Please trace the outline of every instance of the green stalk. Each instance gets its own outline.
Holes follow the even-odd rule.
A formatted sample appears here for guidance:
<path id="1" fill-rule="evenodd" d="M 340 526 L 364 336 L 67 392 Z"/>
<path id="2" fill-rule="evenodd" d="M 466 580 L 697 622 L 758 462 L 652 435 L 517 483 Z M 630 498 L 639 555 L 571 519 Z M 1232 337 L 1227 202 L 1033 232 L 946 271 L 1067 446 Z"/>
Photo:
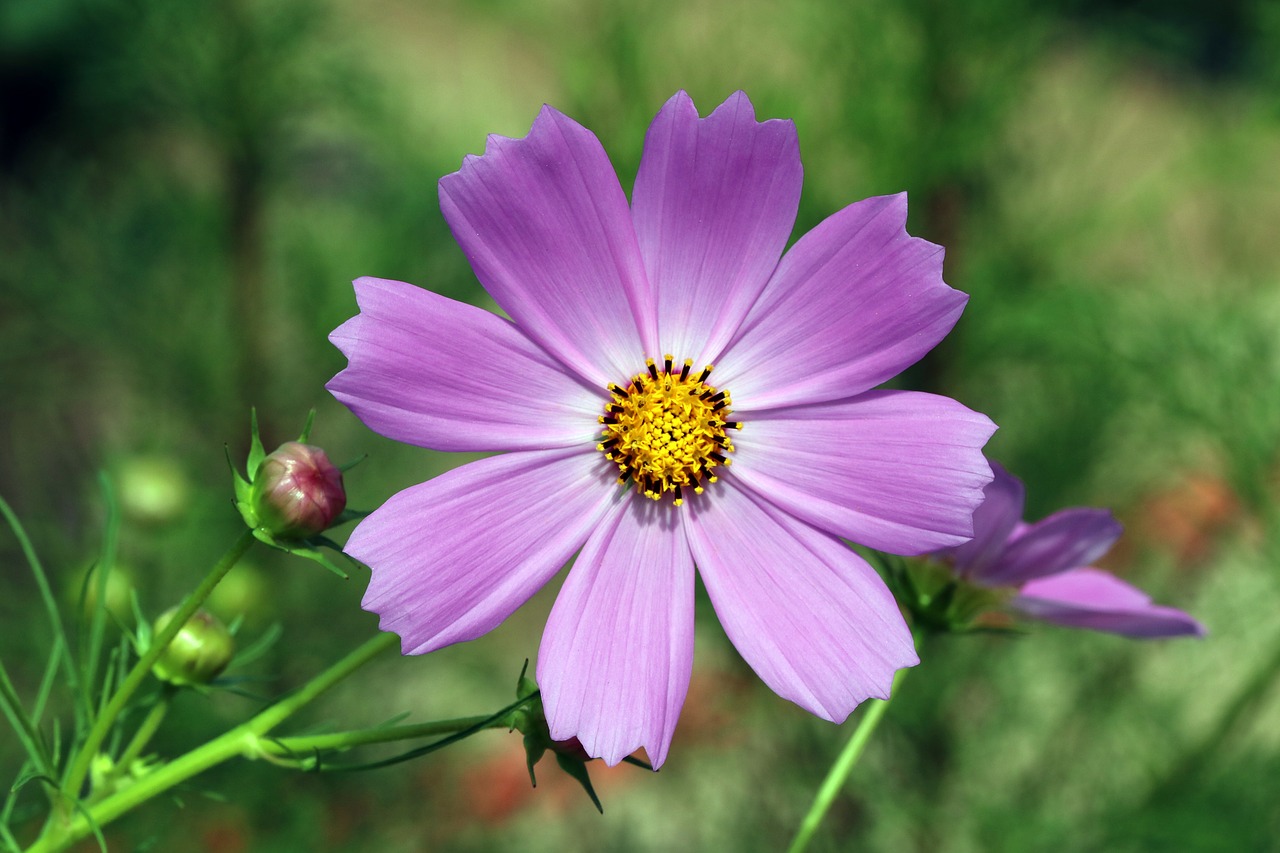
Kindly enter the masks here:
<path id="1" fill-rule="evenodd" d="M 491 721 L 490 716 L 476 716 L 401 726 L 388 726 L 320 735 L 277 738 L 262 742 L 260 746 L 264 754 L 285 758 L 311 754 L 317 751 L 344 749 L 373 744 L 393 742 L 443 734 L 452 734 L 489 723 L 488 728 L 509 728 L 508 722 L 500 719 Z"/>
<path id="2" fill-rule="evenodd" d="M 206 576 L 195 590 L 184 599 L 174 616 L 154 638 L 150 646 L 126 676 L 106 706 L 98 716 L 71 764 L 60 788 L 60 799 L 64 818 L 69 815 L 68 809 L 76 802 L 93 760 L 114 723 L 136 691 L 148 677 L 152 667 L 186 623 L 192 617 L 214 588 L 256 540 L 250 530 L 246 529 Z"/>
<path id="3" fill-rule="evenodd" d="M 892 697 L 896 695 L 908 670 L 900 669 L 896 674 L 889 700 L 870 700 L 856 728 L 819 789 L 789 848 L 787 853 L 802 853 L 807 847 L 829 809 L 850 776 L 868 742 L 887 710 Z"/>
<path id="4" fill-rule="evenodd" d="M 129 772 L 133 762 L 137 760 L 163 721 L 169 709 L 170 703 L 177 690 L 173 685 L 166 683 L 163 687 L 158 701 L 152 707 L 113 767 L 110 777 L 112 781 Z"/>
<path id="5" fill-rule="evenodd" d="M 396 647 L 398 639 L 394 634 L 380 633 L 313 679 L 296 692 L 266 709 L 248 721 L 194 750 L 140 778 L 131 785 L 74 815 L 52 832 L 48 832 L 29 848 L 27 853 L 51 853 L 65 849 L 70 844 L 150 799 L 205 770 L 238 756 L 254 759 L 264 756 L 270 750 L 270 743 L 263 741 L 264 736 L 287 718 L 385 650 Z"/>

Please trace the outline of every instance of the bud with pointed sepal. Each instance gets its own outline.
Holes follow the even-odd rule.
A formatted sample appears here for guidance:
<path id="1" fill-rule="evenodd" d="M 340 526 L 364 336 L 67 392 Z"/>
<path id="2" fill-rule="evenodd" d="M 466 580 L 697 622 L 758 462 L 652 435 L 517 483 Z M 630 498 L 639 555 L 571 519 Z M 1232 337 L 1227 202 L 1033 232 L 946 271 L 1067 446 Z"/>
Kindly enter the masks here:
<path id="1" fill-rule="evenodd" d="M 345 579 L 348 575 L 319 550 L 321 546 L 341 552 L 341 547 L 323 535 L 329 528 L 368 514 L 347 509 L 342 473 L 356 463 L 341 467 L 333 465 L 323 450 L 307 443 L 315 414 L 312 410 L 302 433 L 296 441 L 287 442 L 271 454 L 266 453 L 258 432 L 256 410 L 251 416 L 251 441 L 245 477 L 227 457 L 232 469 L 237 509 L 256 538 L 273 547 L 318 562 Z"/>
<path id="2" fill-rule="evenodd" d="M 304 539 L 328 529 L 345 509 L 346 500 L 341 471 L 332 464 L 323 449 L 291 440 L 264 458 L 255 475 L 252 485 L 251 505 L 258 527 L 266 528 L 277 539 Z"/>

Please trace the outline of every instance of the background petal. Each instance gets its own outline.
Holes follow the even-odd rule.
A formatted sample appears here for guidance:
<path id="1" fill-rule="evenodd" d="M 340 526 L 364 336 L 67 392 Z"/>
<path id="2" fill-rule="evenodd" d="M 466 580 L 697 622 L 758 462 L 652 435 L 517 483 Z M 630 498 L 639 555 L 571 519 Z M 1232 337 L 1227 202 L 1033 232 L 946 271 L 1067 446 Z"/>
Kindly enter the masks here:
<path id="1" fill-rule="evenodd" d="M 690 512 L 683 516 L 694 558 L 720 621 L 740 654 L 773 691 L 822 717 L 839 723 L 867 697 L 888 697 L 895 670 L 918 663 L 910 633 L 891 594 L 873 569 L 843 543 L 749 496 L 725 478 L 689 504 Z"/>
<path id="2" fill-rule="evenodd" d="M 1144 638 L 1183 636 L 1203 636 L 1206 629 L 1196 620 L 1181 610 L 1151 604 L 1148 595 L 1104 571 L 1092 568 L 1078 568 L 1027 583 L 1012 603 L 1015 608 L 1033 617 L 1070 627 L 1082 628 Z"/>
<path id="3" fill-rule="evenodd" d="M 943 248 L 906 234 L 906 194 L 868 199 L 843 208 L 805 235 L 787 252 L 740 332 L 717 364 L 717 387 L 730 389 L 738 407 L 755 409 L 848 398 L 884 382 L 921 358 L 953 328 L 968 297 L 942 282 Z"/>
<path id="4" fill-rule="evenodd" d="M 365 277 L 354 282 L 360 313 L 335 330 L 329 338 L 348 357 L 348 366 L 329 382 L 326 388 L 375 431 L 396 440 L 445 451 L 493 451 L 577 446 L 594 441 L 606 396 L 589 389 L 504 318 L 406 283 Z"/>
<path id="5" fill-rule="evenodd" d="M 993 474 L 980 450 L 996 428 L 989 419 L 946 397 L 907 391 L 874 391 L 843 402 L 733 415 L 741 418 L 744 428 L 733 436 L 736 449 L 730 475 L 759 496 L 816 527 L 867 546 L 899 554 L 916 554 L 961 543 L 972 536 L 973 515 Z"/>
<path id="6" fill-rule="evenodd" d="M 983 502 L 973 514 L 973 539 L 936 556 L 952 558 L 956 570 L 961 576 L 976 575 L 987 569 L 1001 554 L 1008 539 L 1021 522 L 1025 501 L 1025 486 L 1019 479 L 1011 475 L 998 463 L 990 462 L 994 479 L 983 489 Z"/>
<path id="7" fill-rule="evenodd" d="M 1017 586 L 1031 580 L 1093 563 L 1107 552 L 1123 532 L 1123 528 L 1107 509 L 1077 507 L 1060 511 L 1032 524 L 1019 527 L 995 563 L 979 572 L 971 572 L 972 579 L 985 584 Z"/>
<path id="8" fill-rule="evenodd" d="M 405 654 L 425 653 L 453 643 L 473 639 L 496 627 L 554 575 L 583 543 L 594 525 L 621 493 L 608 463 L 594 450 L 589 453 L 541 452 L 514 453 L 479 460 L 396 494 L 355 528 L 345 547 L 347 553 L 369 566 L 373 573 L 361 607 L 378 614 L 380 628 L 400 634 Z"/>
<path id="9" fill-rule="evenodd" d="M 645 276 L 625 195 L 603 148 L 591 132 L 550 107 L 544 107 L 523 139 L 489 136 L 484 156 L 466 156 L 460 170 L 439 180 L 441 211 L 483 286 L 524 332 L 596 386 L 623 381 L 643 368 L 645 355 L 657 355 L 653 301 Z"/>
<path id="10" fill-rule="evenodd" d="M 546 627 L 538 656 L 537 677 L 552 738 L 560 741 L 576 735 L 588 753 L 613 766 L 640 747 L 644 747 L 655 769 L 664 762 L 688 688 L 693 659 L 694 614 L 693 610 L 694 568 L 677 509 L 633 497 L 619 505 L 589 538 L 558 596 Z"/>
<path id="11" fill-rule="evenodd" d="M 793 122 L 778 119 L 757 123 L 751 102 L 742 91 L 732 95 L 706 118 L 701 120 L 691 99 L 681 90 L 666 103 L 649 128 L 633 194 L 632 213 L 648 279 L 656 295 L 660 346 L 679 360 L 692 357 L 697 368 L 715 360 L 737 330 L 778 263 L 794 225 L 803 180 L 797 135 Z"/>

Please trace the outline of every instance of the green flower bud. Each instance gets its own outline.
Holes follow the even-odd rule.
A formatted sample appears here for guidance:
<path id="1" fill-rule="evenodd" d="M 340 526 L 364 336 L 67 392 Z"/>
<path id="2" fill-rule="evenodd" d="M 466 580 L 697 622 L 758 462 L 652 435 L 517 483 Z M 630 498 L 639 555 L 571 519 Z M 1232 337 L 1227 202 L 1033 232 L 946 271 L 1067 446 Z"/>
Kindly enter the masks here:
<path id="1" fill-rule="evenodd" d="M 264 528 L 276 539 L 303 539 L 324 532 L 345 509 L 346 499 L 341 473 L 320 448 L 296 442 L 287 442 L 263 459 L 253 477 L 250 503 L 258 527 Z"/>
<path id="2" fill-rule="evenodd" d="M 202 610 L 192 616 L 179 632 L 153 667 L 153 674 L 161 680 L 179 686 L 208 684 L 228 666 L 235 652 L 234 638 L 224 624 L 210 613 Z M 158 635 L 176 614 L 177 608 L 172 608 L 157 619 L 153 627 L 153 636 Z"/>

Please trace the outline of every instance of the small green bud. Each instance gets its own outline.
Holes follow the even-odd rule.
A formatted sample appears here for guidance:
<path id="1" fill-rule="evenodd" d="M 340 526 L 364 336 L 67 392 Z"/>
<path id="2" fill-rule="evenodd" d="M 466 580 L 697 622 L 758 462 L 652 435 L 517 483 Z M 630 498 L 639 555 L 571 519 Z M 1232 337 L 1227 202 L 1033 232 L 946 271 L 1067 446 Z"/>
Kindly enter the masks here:
<path id="1" fill-rule="evenodd" d="M 263 459 L 253 478 L 250 504 L 258 525 L 277 539 L 303 539 L 323 532 L 341 515 L 347 503 L 341 473 L 321 448 L 296 442 L 287 442 Z"/>
<path id="2" fill-rule="evenodd" d="M 192 616 L 179 632 L 153 667 L 153 674 L 161 680 L 179 686 L 207 684 L 219 675 L 231 661 L 235 650 L 234 638 L 224 624 L 210 613 L 202 610 Z M 172 608 L 157 619 L 153 627 L 153 636 L 158 635 L 176 614 L 177 608 Z"/>

